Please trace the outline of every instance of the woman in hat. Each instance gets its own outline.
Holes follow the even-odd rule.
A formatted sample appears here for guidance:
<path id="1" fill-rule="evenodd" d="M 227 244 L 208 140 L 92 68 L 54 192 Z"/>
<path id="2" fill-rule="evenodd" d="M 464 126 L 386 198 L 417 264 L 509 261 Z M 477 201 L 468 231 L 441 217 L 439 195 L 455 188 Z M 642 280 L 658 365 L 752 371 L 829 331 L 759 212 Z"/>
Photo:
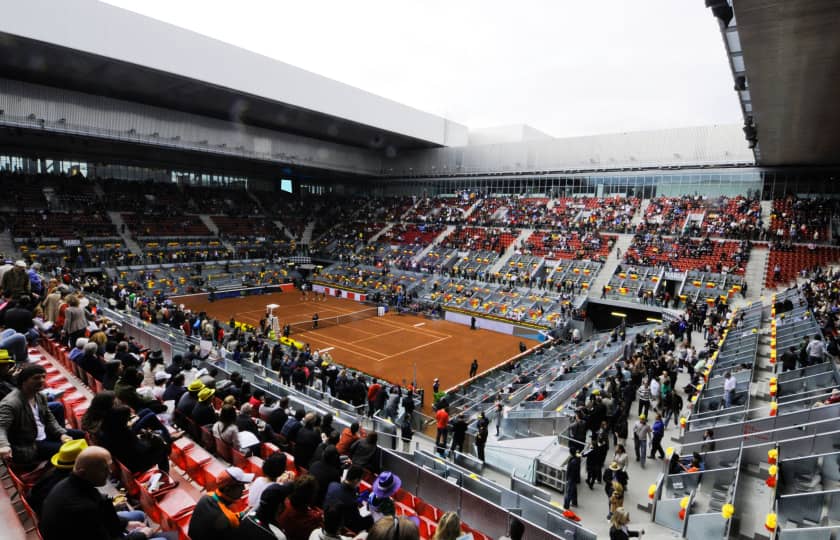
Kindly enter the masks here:
<path id="1" fill-rule="evenodd" d="M 395 515 L 395 507 L 392 497 L 401 487 L 401 481 L 399 477 L 390 471 L 383 471 L 377 478 L 372 487 L 372 490 L 367 500 L 368 505 L 375 522 L 385 516 L 391 516 Z"/>

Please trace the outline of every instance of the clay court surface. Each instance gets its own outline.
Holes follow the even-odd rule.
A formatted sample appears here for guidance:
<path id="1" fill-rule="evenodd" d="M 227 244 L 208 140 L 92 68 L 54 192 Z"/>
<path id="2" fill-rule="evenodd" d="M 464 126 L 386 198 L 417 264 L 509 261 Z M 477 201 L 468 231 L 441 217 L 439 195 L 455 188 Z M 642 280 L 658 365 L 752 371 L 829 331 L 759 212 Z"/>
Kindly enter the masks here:
<path id="1" fill-rule="evenodd" d="M 498 364 L 517 354 L 519 342 L 524 341 L 530 348 L 537 342 L 486 330 L 470 330 L 467 326 L 439 320 L 430 320 L 416 316 L 389 313 L 382 317 L 373 317 L 338 325 L 311 330 L 292 332 L 291 338 L 304 343 L 309 343 L 313 350 L 328 350 L 336 362 L 398 384 L 413 380 L 415 365 L 418 385 L 430 393 L 434 377 L 439 377 L 442 390 L 467 380 L 472 359 L 478 358 L 480 372 Z M 266 304 L 279 304 L 275 312 L 281 324 L 303 322 L 310 329 L 312 315 L 317 312 L 322 321 L 328 318 L 357 312 L 369 307 L 353 301 L 328 297 L 323 301 L 302 301 L 298 291 L 220 300 L 210 303 L 205 295 L 181 297 L 176 300 L 194 311 L 205 311 L 212 317 L 226 323 L 232 316 L 238 321 L 257 326 L 266 313 Z"/>

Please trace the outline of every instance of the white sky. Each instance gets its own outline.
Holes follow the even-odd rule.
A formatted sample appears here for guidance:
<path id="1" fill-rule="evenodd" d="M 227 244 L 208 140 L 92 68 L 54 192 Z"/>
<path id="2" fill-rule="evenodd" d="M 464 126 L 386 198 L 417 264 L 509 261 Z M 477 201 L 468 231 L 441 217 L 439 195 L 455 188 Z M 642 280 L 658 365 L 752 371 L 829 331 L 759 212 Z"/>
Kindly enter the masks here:
<path id="1" fill-rule="evenodd" d="M 212 0 L 107 0 L 108 3 L 204 34 L 474 128 L 524 123 L 557 137 L 741 122 L 741 115 L 717 22 L 700 0 L 521 0 L 515 3 L 510 0 L 307 0 L 301 1 L 239 0 L 235 3 Z"/>

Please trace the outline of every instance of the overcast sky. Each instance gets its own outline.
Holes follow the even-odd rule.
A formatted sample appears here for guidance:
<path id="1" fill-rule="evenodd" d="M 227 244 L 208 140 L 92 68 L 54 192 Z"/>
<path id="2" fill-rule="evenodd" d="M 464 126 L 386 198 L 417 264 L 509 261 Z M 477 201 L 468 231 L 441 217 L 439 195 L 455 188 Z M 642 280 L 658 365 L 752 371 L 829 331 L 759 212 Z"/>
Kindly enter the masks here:
<path id="1" fill-rule="evenodd" d="M 701 0 L 582 0 L 421 0 L 296 1 L 244 0 L 233 2 L 186 0 L 107 0 L 112 4 L 186 28 L 475 128 L 524 123 L 557 137 L 741 122 L 741 115 L 717 22 Z"/>

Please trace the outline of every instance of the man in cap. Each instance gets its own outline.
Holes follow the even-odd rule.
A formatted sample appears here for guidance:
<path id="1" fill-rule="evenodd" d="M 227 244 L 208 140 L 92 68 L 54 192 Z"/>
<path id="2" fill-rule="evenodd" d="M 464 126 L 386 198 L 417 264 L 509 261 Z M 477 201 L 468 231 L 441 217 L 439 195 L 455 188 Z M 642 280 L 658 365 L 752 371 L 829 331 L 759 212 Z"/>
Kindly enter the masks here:
<path id="1" fill-rule="evenodd" d="M 217 489 L 200 498 L 193 512 L 189 525 L 188 535 L 193 540 L 217 540 L 235 532 L 239 528 L 242 515 L 229 507 L 242 498 L 246 485 L 253 481 L 255 475 L 247 473 L 237 467 L 227 467 L 216 480 Z"/>
<path id="2" fill-rule="evenodd" d="M 45 369 L 39 365 L 26 365 L 18 375 L 18 388 L 0 401 L 0 457 L 12 459 L 15 463 L 25 467 L 35 466 L 40 461 L 47 459 L 58 451 L 62 443 L 75 438 L 83 438 L 85 433 L 75 430 L 67 430 L 60 426 L 49 409 L 46 397 L 39 391 L 44 388 L 46 373 Z"/>
<path id="3" fill-rule="evenodd" d="M 167 538 L 156 534 L 142 522 L 132 521 L 118 515 L 112 503 L 99 492 L 97 488 L 106 485 L 112 463 L 110 452 L 104 448 L 93 446 L 81 451 L 76 458 L 70 475 L 55 486 L 44 501 L 42 515 L 38 525 L 43 540 L 63 540 L 74 539 L 107 540 L 118 538 L 129 540 L 145 540 L 149 538 Z"/>
<path id="4" fill-rule="evenodd" d="M 27 273 L 27 265 L 23 260 L 19 260 L 14 263 L 13 268 L 5 273 L 0 284 L 0 288 L 2 288 L 5 299 L 16 299 L 24 297 L 29 298 L 31 291 L 31 286 L 30 279 Z"/>

